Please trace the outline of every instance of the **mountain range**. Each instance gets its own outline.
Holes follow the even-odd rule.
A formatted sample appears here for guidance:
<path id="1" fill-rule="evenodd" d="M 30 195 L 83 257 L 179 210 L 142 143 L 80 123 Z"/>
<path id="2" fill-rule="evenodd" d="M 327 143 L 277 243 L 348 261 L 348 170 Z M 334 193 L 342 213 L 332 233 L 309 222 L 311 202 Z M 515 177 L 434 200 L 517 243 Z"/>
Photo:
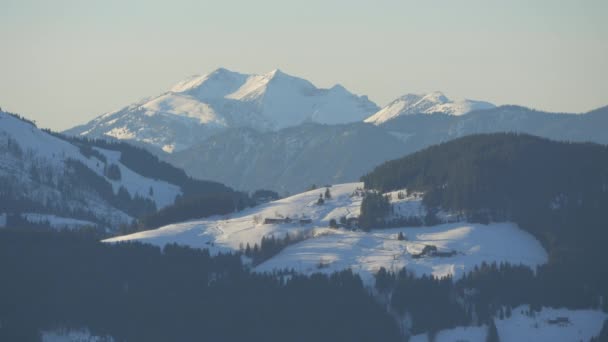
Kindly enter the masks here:
<path id="1" fill-rule="evenodd" d="M 322 89 L 303 79 L 288 75 L 277 69 L 262 75 L 247 75 L 221 68 L 206 75 L 192 77 L 180 82 L 161 95 L 140 101 L 114 112 L 105 114 L 84 125 L 69 129 L 66 133 L 72 135 L 79 135 L 98 138 L 107 137 L 144 143 L 168 152 L 180 151 L 204 140 L 211 135 L 227 128 L 249 127 L 262 131 L 269 131 L 297 125 L 306 122 L 333 124 L 361 121 L 378 110 L 378 107 L 365 96 L 357 96 L 349 92 L 342 86 L 336 85 L 328 89 Z"/>
<path id="2" fill-rule="evenodd" d="M 203 143 L 182 151 L 161 156 L 167 161 L 186 170 L 193 177 L 218 181 L 241 190 L 253 190 L 261 188 L 273 189 L 283 194 L 303 191 L 313 184 L 321 185 L 356 181 L 375 166 L 385 161 L 401 157 L 429 146 L 475 133 L 510 132 L 527 133 L 553 139 L 608 144 L 608 138 L 604 130 L 608 125 L 608 106 L 582 115 L 546 113 L 516 106 L 502 106 L 496 108 L 478 111 L 459 116 L 439 114 L 415 114 L 401 116 L 378 125 L 358 122 L 338 125 L 326 125 L 311 123 L 283 129 L 275 132 L 260 132 L 248 128 L 230 129 L 209 138 Z"/>
<path id="3" fill-rule="evenodd" d="M 124 140 L 147 148 L 162 159 L 182 168 L 193 177 L 221 182 L 238 189 L 251 191 L 262 188 L 291 193 L 302 191 L 311 185 L 352 182 L 378 164 L 444 141 L 475 133 L 506 132 L 521 132 L 559 140 L 584 141 L 608 143 L 603 127 L 608 125 L 607 107 L 580 115 L 542 112 L 519 106 L 496 106 L 488 102 L 471 100 L 451 100 L 440 92 L 404 95 L 381 109 L 366 97 L 353 94 L 340 85 L 327 89 L 318 88 L 308 81 L 276 70 L 260 75 L 248 75 L 221 68 L 203 76 L 194 76 L 178 83 L 167 92 L 103 115 L 86 124 L 67 130 L 66 134 L 75 136 Z"/>
<path id="4" fill-rule="evenodd" d="M 338 84 L 328 89 L 318 88 L 307 80 L 287 74 L 277 69 L 265 74 L 244 74 L 220 68 L 208 74 L 193 76 L 178 83 L 165 93 L 135 103 L 116 111 L 104 114 L 86 124 L 75 127 L 65 132 L 70 135 L 79 135 L 97 138 L 112 138 L 140 143 L 170 153 L 183 150 L 203 141 L 210 136 L 230 128 L 249 127 L 263 132 L 274 131 L 310 122 L 324 124 L 341 124 L 364 121 L 379 124 L 402 115 L 421 113 L 438 113 L 461 115 L 474 110 L 495 107 L 488 102 L 461 100 L 452 101 L 440 92 L 417 95 L 408 93 L 381 109 L 366 96 L 357 96 Z"/>

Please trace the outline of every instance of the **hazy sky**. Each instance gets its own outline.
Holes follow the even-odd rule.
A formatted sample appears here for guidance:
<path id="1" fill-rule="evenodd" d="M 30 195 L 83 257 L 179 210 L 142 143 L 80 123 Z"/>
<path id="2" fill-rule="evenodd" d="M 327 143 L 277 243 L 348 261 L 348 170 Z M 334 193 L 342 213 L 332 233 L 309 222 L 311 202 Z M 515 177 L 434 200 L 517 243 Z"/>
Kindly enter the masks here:
<path id="1" fill-rule="evenodd" d="M 404 93 L 440 90 L 450 97 L 481 99 L 500 104 L 520 104 L 543 110 L 583 112 L 608 103 L 608 0 L 596 0 L 422 1 L 388 0 L 360 1 L 304 0 L 209 1 L 193 0 L 142 1 L 114 0 L 0 0 L 0 107 L 36 120 L 40 126 L 59 130 L 83 123 L 100 114 L 122 107 L 143 97 L 159 94 L 187 75 L 206 73 L 220 66 L 247 73 L 262 73 L 278 68 L 290 74 L 306 78 L 318 86 L 327 87 L 339 82 L 354 93 L 367 95 L 381 106 Z"/>

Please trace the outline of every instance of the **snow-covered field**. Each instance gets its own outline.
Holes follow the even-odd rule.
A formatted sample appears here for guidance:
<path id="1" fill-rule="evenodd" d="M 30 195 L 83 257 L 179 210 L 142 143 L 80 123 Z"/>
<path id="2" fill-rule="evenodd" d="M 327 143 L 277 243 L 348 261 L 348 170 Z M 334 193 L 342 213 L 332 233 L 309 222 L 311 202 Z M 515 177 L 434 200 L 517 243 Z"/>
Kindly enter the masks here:
<path id="1" fill-rule="evenodd" d="M 361 182 L 331 186 L 330 190 L 332 197 L 322 205 L 317 204 L 318 196 L 325 192 L 325 188 L 314 190 L 255 207 L 227 217 L 216 217 L 170 225 L 157 229 L 109 239 L 104 242 L 140 241 L 160 246 L 170 243 L 176 243 L 197 248 L 208 248 L 211 253 L 236 251 L 242 246 L 259 244 L 263 237 L 305 234 L 311 238 L 289 246 L 277 255 L 256 267 L 254 271 L 267 272 L 275 270 L 290 269 L 307 274 L 318 272 L 329 273 L 349 268 L 359 273 L 367 284 L 373 284 L 373 275 L 381 266 L 393 271 L 405 267 L 418 275 L 427 274 L 459 277 L 483 262 L 505 262 L 528 265 L 533 268 L 547 261 L 547 254 L 538 241 L 512 223 L 495 223 L 487 225 L 464 223 L 448 223 L 430 227 L 399 228 L 376 230 L 369 232 L 327 228 L 331 219 L 358 217 L 362 198 L 359 190 L 364 186 Z M 410 203 L 400 199 L 397 205 L 409 214 L 424 213 L 420 199 L 412 195 Z M 450 253 L 450 256 L 432 256 L 414 257 L 427 245 L 435 246 L 440 253 Z M 264 224 L 264 219 L 287 217 L 292 218 L 292 223 Z M 302 218 L 311 219 L 311 223 L 302 224 L 298 221 Z M 399 232 L 405 234 L 406 240 L 397 240 Z"/>
<path id="2" fill-rule="evenodd" d="M 331 218 L 339 220 L 341 216 L 354 217 L 359 216 L 359 209 L 362 198 L 358 195 L 353 195 L 357 189 L 362 187 L 363 183 L 349 183 L 351 184 L 336 185 L 330 188 L 332 199 L 326 201 L 325 205 L 316 205 L 320 194 L 324 194 L 325 188 L 317 189 L 245 210 L 236 214 L 225 216 L 217 216 L 206 219 L 173 224 L 157 229 L 109 239 L 104 242 L 114 242 L 136 240 L 160 246 L 170 243 L 176 243 L 198 248 L 208 248 L 212 254 L 237 250 L 240 246 L 248 243 L 252 246 L 260 243 L 262 237 L 272 235 L 279 239 L 288 233 L 293 235 L 319 232 L 326 232 Z M 291 219 L 291 223 L 264 224 L 265 219 L 278 219 L 287 217 Z M 312 223 L 300 223 L 300 219 L 310 219 Z"/>
<path id="3" fill-rule="evenodd" d="M 429 227 L 402 228 L 379 230 L 368 233 L 339 230 L 326 231 L 327 234 L 288 247 L 276 256 L 257 267 L 257 271 L 270 271 L 274 269 L 294 268 L 298 272 L 309 274 L 317 272 L 329 273 L 349 268 L 359 273 L 367 284 L 373 284 L 373 275 L 382 267 L 390 270 L 397 271 L 404 267 L 420 276 L 424 274 L 442 277 L 450 275 L 457 279 L 481 263 L 504 262 L 527 265 L 533 268 L 547 262 L 547 254 L 537 240 L 511 223 L 499 223 L 486 225 L 463 223 L 450 223 Z M 428 256 L 413 258 L 427 245 L 437 246 L 438 252 L 455 253 L 450 257 Z M 397 236 L 400 231 L 407 237 L 408 241 L 398 241 Z"/>
<path id="4" fill-rule="evenodd" d="M 545 342 L 562 341 L 566 342 L 577 341 L 589 341 L 592 337 L 599 336 L 604 320 L 608 319 L 608 315 L 600 311 L 590 310 L 575 310 L 548 308 L 544 308 L 533 316 L 527 315 L 529 308 L 525 306 L 521 306 L 512 310 L 512 317 L 503 319 L 494 319 L 501 342 Z M 438 332 L 435 337 L 435 342 L 451 342 L 455 341 L 484 342 L 487 335 L 487 326 L 475 326 L 473 327 L 459 327 Z M 429 342 L 428 335 L 422 334 L 411 337 L 410 342 Z M 559 318 L 567 318 L 567 322 L 563 323 L 550 322 Z"/>

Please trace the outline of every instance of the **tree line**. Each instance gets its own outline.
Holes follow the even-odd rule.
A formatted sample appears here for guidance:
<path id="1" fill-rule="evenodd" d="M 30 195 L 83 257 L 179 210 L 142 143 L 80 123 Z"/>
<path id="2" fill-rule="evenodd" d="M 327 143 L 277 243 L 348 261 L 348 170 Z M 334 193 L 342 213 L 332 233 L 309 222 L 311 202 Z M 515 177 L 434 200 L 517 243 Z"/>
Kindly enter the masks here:
<path id="1" fill-rule="evenodd" d="M 460 326 L 491 325 L 495 318 L 510 318 L 513 308 L 529 304 L 529 313 L 538 312 L 544 307 L 556 307 L 574 309 L 597 309 L 608 313 L 607 289 L 600 290 L 589 288 L 585 283 L 578 280 L 576 273 L 566 272 L 559 266 L 545 265 L 533 270 L 526 266 L 506 264 L 491 264 L 483 263 L 456 281 L 450 277 L 439 278 L 425 275 L 418 277 L 405 268 L 394 273 L 383 268 L 376 274 L 376 290 L 387 299 L 389 307 L 400 315 L 410 314 L 411 326 L 409 331 L 412 335 L 428 332 L 432 335 L 441 330 L 454 328 Z"/>
<path id="2" fill-rule="evenodd" d="M 113 336 L 117 341 L 194 341 L 198 340 L 221 341 L 399 341 L 401 336 L 394 320 L 369 294 L 358 276 L 349 271 L 326 275 L 301 276 L 251 273 L 244 268 L 239 255 L 211 255 L 206 251 L 171 245 L 161 248 L 136 243 L 106 244 L 98 242 L 96 236 L 83 233 L 0 230 L 0 268 L 2 275 L 0 286 L 0 341 L 40 341 L 40 331 L 59 328 L 72 329 L 88 328 L 93 334 Z"/>

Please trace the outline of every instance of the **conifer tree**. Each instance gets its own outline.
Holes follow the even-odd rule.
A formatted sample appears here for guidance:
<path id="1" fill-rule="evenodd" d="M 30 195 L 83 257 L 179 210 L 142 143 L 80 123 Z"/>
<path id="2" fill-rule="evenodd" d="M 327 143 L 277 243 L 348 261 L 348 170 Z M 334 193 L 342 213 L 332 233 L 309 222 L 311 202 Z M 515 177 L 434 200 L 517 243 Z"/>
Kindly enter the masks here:
<path id="1" fill-rule="evenodd" d="M 496 326 L 494 320 L 495 319 L 490 319 L 487 336 L 486 338 L 486 342 L 498 342 L 500 341 Z"/>

